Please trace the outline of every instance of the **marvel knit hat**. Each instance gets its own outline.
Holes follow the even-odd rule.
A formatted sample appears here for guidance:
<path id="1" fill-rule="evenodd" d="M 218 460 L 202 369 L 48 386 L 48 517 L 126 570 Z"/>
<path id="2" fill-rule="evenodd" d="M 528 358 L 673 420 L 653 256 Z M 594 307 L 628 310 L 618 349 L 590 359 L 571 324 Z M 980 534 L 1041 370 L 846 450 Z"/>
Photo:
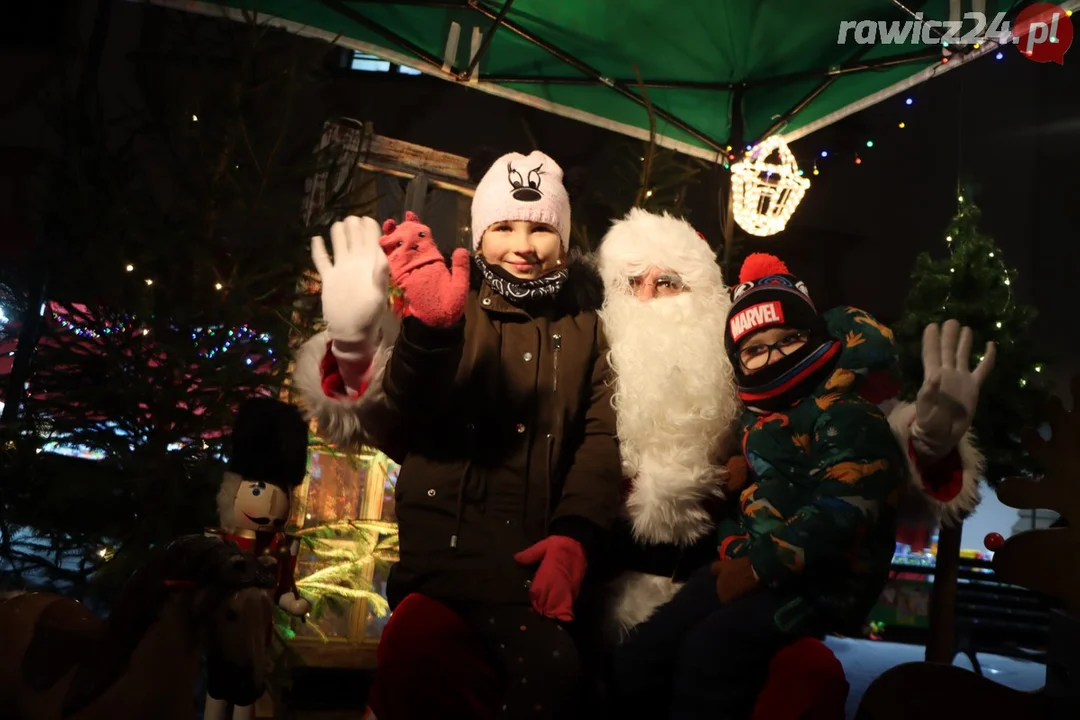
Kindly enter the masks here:
<path id="1" fill-rule="evenodd" d="M 471 208 L 471 222 L 474 251 L 478 249 L 485 231 L 492 225 L 500 222 L 521 220 L 542 223 L 552 226 L 558 232 L 564 251 L 569 248 L 571 221 L 571 208 L 568 194 L 563 182 L 563 171 L 557 163 L 544 153 L 534 151 L 527 156 L 517 153 L 506 154 L 496 160 L 477 185 Z"/>
<path id="2" fill-rule="evenodd" d="M 824 331 L 824 324 L 804 284 L 791 274 L 785 263 L 773 255 L 764 253 L 753 253 L 746 258 L 740 271 L 739 284 L 731 290 L 732 303 L 725 332 L 725 345 L 729 355 L 735 355 L 739 341 L 750 333 L 769 327 L 788 327 L 810 331 Z"/>

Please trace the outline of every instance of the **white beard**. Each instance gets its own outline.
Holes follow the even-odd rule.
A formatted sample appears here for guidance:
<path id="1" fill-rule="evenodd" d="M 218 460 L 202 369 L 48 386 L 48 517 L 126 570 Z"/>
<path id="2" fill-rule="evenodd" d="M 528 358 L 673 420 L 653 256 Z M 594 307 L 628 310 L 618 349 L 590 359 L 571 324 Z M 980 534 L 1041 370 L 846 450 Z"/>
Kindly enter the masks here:
<path id="1" fill-rule="evenodd" d="M 731 365 L 724 348 L 724 330 L 730 302 L 725 291 L 711 293 L 698 290 L 644 302 L 628 294 L 610 292 L 601 313 L 611 348 L 611 360 L 616 376 L 614 401 L 624 474 L 633 484 L 625 506 L 635 539 L 641 542 L 690 544 L 712 529 L 712 521 L 702 505 L 705 498 L 721 495 L 720 482 L 726 472 L 720 460 L 740 408 Z"/>

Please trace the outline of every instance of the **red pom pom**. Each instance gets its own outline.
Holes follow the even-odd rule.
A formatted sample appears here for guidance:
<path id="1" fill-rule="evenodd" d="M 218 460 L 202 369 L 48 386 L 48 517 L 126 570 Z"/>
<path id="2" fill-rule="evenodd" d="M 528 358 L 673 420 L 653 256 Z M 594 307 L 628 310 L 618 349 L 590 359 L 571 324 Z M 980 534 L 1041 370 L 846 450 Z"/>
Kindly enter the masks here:
<path id="1" fill-rule="evenodd" d="M 997 552 L 1005 545 L 1005 538 L 999 533 L 993 532 L 986 535 L 984 539 L 984 545 L 990 552 Z"/>
<path id="2" fill-rule="evenodd" d="M 741 269 L 739 279 L 739 283 L 752 282 L 768 276 L 782 274 L 789 276 L 790 272 L 785 263 L 775 256 L 767 253 L 752 253 L 745 259 Z"/>

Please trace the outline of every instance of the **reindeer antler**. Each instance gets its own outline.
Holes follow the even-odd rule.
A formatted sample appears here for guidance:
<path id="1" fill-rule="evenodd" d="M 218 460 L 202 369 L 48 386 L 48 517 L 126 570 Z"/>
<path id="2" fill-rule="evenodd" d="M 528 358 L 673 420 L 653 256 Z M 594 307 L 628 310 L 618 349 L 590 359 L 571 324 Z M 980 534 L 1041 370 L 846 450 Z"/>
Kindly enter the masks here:
<path id="1" fill-rule="evenodd" d="M 1061 600 L 1070 612 L 1080 612 L 1080 374 L 1072 379 L 1073 411 L 1067 413 L 1060 399 L 1053 397 L 1047 402 L 1046 413 L 1051 432 L 1050 440 L 1045 440 L 1032 430 L 1026 433 L 1024 440 L 1029 452 L 1044 471 L 1042 479 L 1012 478 L 1004 480 L 997 489 L 998 497 L 1005 505 L 1019 509 L 1049 509 L 1060 513 L 1069 523 L 1068 527 L 1027 531 L 1017 534 L 1005 542 L 995 554 L 993 562 L 995 573 L 1005 582 L 1023 586 Z"/>

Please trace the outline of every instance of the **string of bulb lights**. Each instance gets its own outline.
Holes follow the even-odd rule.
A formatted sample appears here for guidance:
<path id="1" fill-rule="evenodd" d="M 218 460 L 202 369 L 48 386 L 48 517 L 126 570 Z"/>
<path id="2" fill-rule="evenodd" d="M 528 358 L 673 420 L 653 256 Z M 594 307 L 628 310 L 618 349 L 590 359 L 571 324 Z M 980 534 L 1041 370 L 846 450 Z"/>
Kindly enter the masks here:
<path id="1" fill-rule="evenodd" d="M 820 176 L 825 161 L 837 158 L 847 157 L 847 153 L 836 151 L 831 151 L 827 148 L 822 148 L 815 152 L 810 174 Z M 874 139 L 866 139 L 862 144 L 863 150 L 850 151 L 850 163 L 857 165 L 863 164 L 865 155 L 877 145 Z M 729 169 L 737 160 L 737 155 L 731 145 L 726 147 L 728 155 L 723 165 L 725 169 Z M 897 121 L 895 128 L 899 130 L 907 129 L 911 120 L 905 116 Z M 912 107 L 915 103 L 915 97 L 908 95 L 901 101 L 904 107 Z M 1001 49 L 994 53 L 993 58 L 999 62 L 1005 60 L 1005 54 Z M 942 57 L 942 64 L 949 62 L 949 55 Z M 800 176 L 806 174 L 806 171 L 800 168 L 798 172 Z M 976 50 L 980 49 L 980 44 L 976 43 L 972 47 Z M 748 144 L 745 149 L 749 151 L 754 147 Z M 948 42 L 942 44 L 947 52 Z M 1071 16 L 1072 12 L 1068 10 L 1067 15 Z"/>

